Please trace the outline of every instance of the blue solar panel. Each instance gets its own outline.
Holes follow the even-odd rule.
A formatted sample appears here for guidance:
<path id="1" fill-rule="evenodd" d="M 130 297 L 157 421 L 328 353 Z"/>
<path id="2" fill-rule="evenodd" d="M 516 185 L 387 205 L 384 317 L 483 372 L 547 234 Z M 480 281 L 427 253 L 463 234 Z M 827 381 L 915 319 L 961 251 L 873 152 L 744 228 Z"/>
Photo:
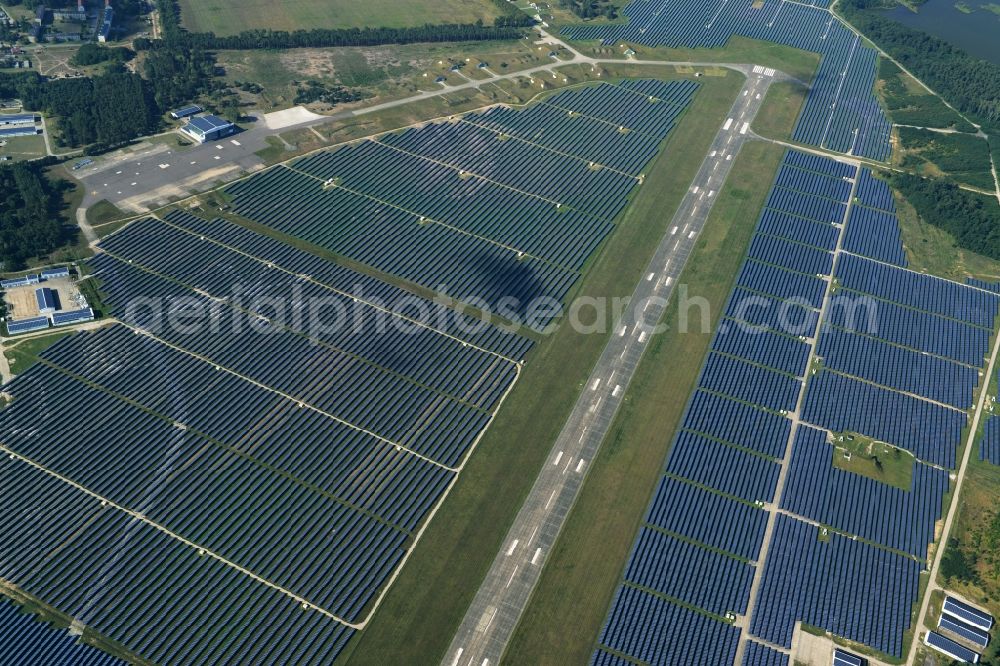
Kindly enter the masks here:
<path id="1" fill-rule="evenodd" d="M 939 628 L 950 632 L 976 645 L 980 648 L 986 648 L 989 643 L 990 637 L 988 632 L 954 618 L 947 614 L 942 614 L 939 620 Z"/>
<path id="2" fill-rule="evenodd" d="M 600 635 L 599 644 L 647 663 L 659 666 L 699 663 L 712 664 L 731 664 L 734 660 L 740 634 L 739 629 L 634 588 L 623 586 L 618 591 L 612 604 L 608 619 Z"/>
<path id="3" fill-rule="evenodd" d="M 769 502 L 773 500 L 780 468 L 774 461 L 683 430 L 675 439 L 669 454 L 666 468 L 668 473 L 717 490 L 750 502 L 760 501 Z M 737 468 L 741 474 L 732 474 Z"/>
<path id="4" fill-rule="evenodd" d="M 891 388 L 923 397 L 961 409 L 967 409 L 972 406 L 974 390 L 980 381 L 976 368 L 906 349 L 837 328 L 825 326 L 821 330 L 817 353 L 823 360 L 825 367 Z"/>
<path id="5" fill-rule="evenodd" d="M 53 314 L 52 321 L 55 326 L 65 325 L 93 320 L 95 316 L 91 307 L 77 310 L 57 312 Z"/>
<path id="6" fill-rule="evenodd" d="M 756 407 L 721 396 L 698 390 L 694 393 L 688 406 L 682 425 L 687 430 L 700 433 L 756 451 L 776 459 L 784 456 L 791 424 L 788 419 Z"/>
<path id="7" fill-rule="evenodd" d="M 803 420 L 835 432 L 856 432 L 913 452 L 919 459 L 947 467 L 954 467 L 956 451 L 968 416 L 964 413 L 828 371 L 822 371 L 810 381 L 802 414 Z"/>
<path id="8" fill-rule="evenodd" d="M 924 643 L 942 653 L 964 663 L 978 663 L 979 659 L 979 655 L 973 651 L 942 635 L 932 631 L 928 631 L 924 639 Z"/>
<path id="9" fill-rule="evenodd" d="M 789 656 L 770 647 L 764 645 L 751 640 L 746 642 L 742 666 L 788 666 L 790 662 Z"/>
<path id="10" fill-rule="evenodd" d="M 828 0 L 818 0 L 811 6 L 774 0 L 732 0 L 720 3 L 701 0 L 633 0 L 622 12 L 627 21 L 623 25 L 569 26 L 562 33 L 572 39 L 600 39 L 609 44 L 623 42 L 653 46 L 682 47 L 721 47 L 734 35 L 770 41 L 822 54 L 819 68 L 794 133 L 795 140 L 841 152 L 883 160 L 889 158 L 891 126 L 874 95 L 878 54 L 825 9 Z"/>
<path id="11" fill-rule="evenodd" d="M 990 614 L 969 605 L 951 596 L 947 596 L 943 604 L 943 612 L 949 614 L 965 622 L 973 625 L 987 631 L 991 629 L 994 621 L 993 617 Z"/>
<path id="12" fill-rule="evenodd" d="M 43 316 L 28 319 L 6 322 L 7 330 L 9 335 L 15 335 L 47 329 L 50 323 L 47 317 Z"/>
<path id="13" fill-rule="evenodd" d="M 751 565 L 681 540 L 645 526 L 640 532 L 625 572 L 626 581 L 722 616 L 728 612 L 745 614 L 755 568 Z"/>
<path id="14" fill-rule="evenodd" d="M 836 529 L 923 559 L 927 557 L 927 548 L 933 539 L 935 522 L 941 517 L 944 495 L 949 489 L 948 472 L 919 463 L 915 464 L 910 488 L 903 490 L 872 479 L 833 467 L 834 447 L 826 442 L 826 433 L 803 425 L 797 433 L 785 488 L 781 501 L 782 508 Z"/>
<path id="15" fill-rule="evenodd" d="M 795 622 L 801 621 L 854 641 L 866 644 L 895 657 L 901 657 L 905 634 L 909 627 L 912 608 L 917 599 L 921 564 L 916 560 L 874 547 L 863 542 L 830 533 L 826 541 L 821 541 L 818 528 L 782 514 L 778 514 L 763 578 L 750 624 L 750 635 L 790 649 Z"/>
<path id="16" fill-rule="evenodd" d="M 993 417 L 989 417 L 985 424 L 980 446 L 980 460 L 986 461 L 994 465 L 1000 465 L 1000 418 Z"/>
<path id="17" fill-rule="evenodd" d="M 1000 304 L 1000 296 L 936 277 L 904 270 L 846 254 L 838 262 L 836 276 L 844 288 L 863 293 L 921 310 L 991 329 Z"/>
<path id="18" fill-rule="evenodd" d="M 88 645 L 83 644 L 66 629 L 57 629 L 39 618 L 21 611 L 14 603 L 0 598 L 0 664 L 42 664 L 84 666 L 124 666 L 125 662 Z"/>

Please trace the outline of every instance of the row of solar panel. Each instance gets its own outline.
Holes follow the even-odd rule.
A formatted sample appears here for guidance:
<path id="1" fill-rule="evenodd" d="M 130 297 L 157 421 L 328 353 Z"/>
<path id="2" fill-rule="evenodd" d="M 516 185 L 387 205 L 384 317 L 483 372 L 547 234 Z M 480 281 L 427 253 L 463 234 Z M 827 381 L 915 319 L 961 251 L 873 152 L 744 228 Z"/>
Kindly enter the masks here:
<path id="1" fill-rule="evenodd" d="M 851 255 L 844 255 L 837 264 L 836 276 L 842 287 L 923 311 L 964 322 L 987 329 L 992 329 L 1000 302 L 1000 295 L 983 291 L 933 276 L 903 270 Z"/>
<path id="2" fill-rule="evenodd" d="M 780 513 L 777 518 L 763 577 L 750 626 L 750 634 L 790 649 L 794 625 L 798 620 L 901 658 L 905 633 L 909 627 L 912 605 L 917 601 L 920 565 L 916 560 L 881 549 L 832 532 L 822 539 L 818 528 Z"/>
<path id="3" fill-rule="evenodd" d="M 876 339 L 824 325 L 821 329 L 817 353 L 823 360 L 825 367 L 882 385 L 886 387 L 920 396 L 964 410 L 970 407 L 979 378 L 975 368 L 882 342 Z"/>
<path id="4" fill-rule="evenodd" d="M 1 415 L 7 448 L 115 503 L 143 516 L 190 541 L 338 616 L 354 621 L 402 556 L 410 533 L 376 513 L 377 505 L 355 506 L 236 450 L 231 443 L 223 444 L 85 384 L 46 366 L 36 366 L 9 385 L 16 402 Z M 89 427 L 71 440 L 63 436 L 89 414 Z M 47 425 L 43 432 L 32 432 L 32 424 L 41 419 Z"/>
<path id="5" fill-rule="evenodd" d="M 934 538 L 934 527 L 942 512 L 944 495 L 949 489 L 948 472 L 915 462 L 909 489 L 903 490 L 864 476 L 834 468 L 833 457 L 840 454 L 827 441 L 825 432 L 802 425 L 797 432 L 781 504 L 783 509 L 847 533 L 923 559 L 927 557 L 927 548 Z"/>
<path id="6" fill-rule="evenodd" d="M 945 467 L 954 467 L 956 452 L 967 419 L 965 413 L 904 394 L 884 389 L 862 381 L 827 371 L 822 371 L 810 380 L 802 412 L 802 420 L 834 432 L 856 432 L 894 445 L 912 452 L 917 458 Z"/>
<path id="7" fill-rule="evenodd" d="M 0 482 L 8 498 L 8 509 L 0 517 L 0 532 L 4 533 L 5 556 L 0 568 L 0 576 L 154 663 L 276 663 L 327 664 L 338 655 L 354 631 L 315 609 L 305 609 L 295 599 L 270 586 L 260 584 L 219 559 L 182 542 L 141 520 L 21 461 L 3 456 L 0 460 Z M 147 488 L 148 502 L 156 502 L 156 487 Z"/>
<path id="8" fill-rule="evenodd" d="M 628 21 L 620 25 L 566 27 L 562 34 L 574 39 L 601 39 L 608 43 L 626 43 L 673 47 L 721 47 L 734 35 L 765 40 L 819 53 L 822 59 L 794 133 L 795 140 L 829 148 L 833 150 L 883 160 L 889 158 L 891 126 L 874 95 L 877 55 L 875 51 L 862 44 L 855 34 L 824 9 L 822 1 L 814 6 L 777 0 L 744 0 L 716 3 L 688 0 L 666 3 L 653 0 L 633 0 L 622 12 Z"/>
<path id="9" fill-rule="evenodd" d="M 62 341 L 41 356 L 47 364 L 164 418 L 168 423 L 178 423 L 264 468 L 272 469 L 345 504 L 371 514 L 411 532 L 454 475 L 447 470 L 395 448 L 389 444 L 313 409 L 303 409 L 295 402 L 228 373 L 216 371 L 210 364 L 144 336 L 136 336 L 123 327 L 113 327 Z M 126 419 L 138 416 L 136 411 L 127 409 L 89 389 L 80 392 L 108 404 L 108 410 Z M 95 434 L 95 448 L 91 455 L 104 455 L 99 436 Z M 32 405 L 28 405 L 24 418 L 29 418 Z"/>
<path id="10" fill-rule="evenodd" d="M 444 304 L 421 298 L 415 298 L 413 293 L 387 282 L 327 260 L 274 239 L 220 219 L 210 220 L 173 210 L 165 218 L 171 225 L 198 235 L 199 239 L 215 242 L 261 262 L 320 284 L 338 295 L 346 296 L 344 303 L 354 303 L 414 319 L 414 313 L 427 315 L 427 321 L 432 329 L 490 352 L 516 360 L 522 360 L 533 345 L 530 339 L 501 327 L 484 325 L 480 319 L 460 313 Z"/>
<path id="11" fill-rule="evenodd" d="M 750 253 L 765 261 L 747 259 L 737 283 L 758 293 L 736 288 L 725 311 L 741 320 L 722 319 L 679 430 L 672 442 L 664 475 L 628 562 L 622 595 L 647 595 L 646 589 L 721 617 L 727 613 L 746 614 L 755 562 L 760 552 L 768 516 L 762 505 L 774 501 L 780 470 L 777 460 L 784 457 L 792 423 L 776 412 L 796 409 L 810 348 L 802 339 L 782 333 L 751 330 L 740 323 L 755 312 L 769 312 L 773 320 L 783 319 L 781 303 L 773 297 L 788 297 L 806 283 L 817 305 L 828 283 L 807 274 L 833 270 L 831 253 L 766 235 L 757 235 Z M 650 645 L 698 645 L 684 640 L 671 626 L 662 637 L 651 634 L 642 610 L 643 596 L 613 606 L 600 644 L 640 660 L 667 663 L 689 663 Z M 803 188 L 826 188 L 841 179 L 820 174 L 841 172 L 841 167 L 810 159 L 801 161 L 808 170 L 786 163 L 782 170 L 787 181 Z M 709 649 L 726 650 L 730 627 L 717 623 L 707 624 Z M 808 192 L 788 189 L 783 205 L 796 206 L 794 198 L 816 198 Z M 657 599 L 666 614 L 675 612 L 667 602 Z M 792 245 L 800 253 L 782 251 L 779 244 Z M 711 572 L 710 577 L 694 574 L 700 571 Z M 791 152 L 785 159 L 798 160 Z"/>
<path id="12" fill-rule="evenodd" d="M 541 110 L 495 112 L 471 116 L 468 122 L 434 124 L 301 159 L 288 168 L 273 169 L 228 187 L 237 213 L 270 227 L 461 300 L 482 300 L 524 316 L 537 298 L 545 296 L 561 300 L 578 277 L 577 271 L 613 228 L 612 222 L 640 181 L 626 173 L 597 167 L 611 155 L 627 155 L 626 171 L 637 174 L 646 165 L 698 87 L 690 81 L 637 82 L 567 91 L 547 101 Z M 507 127 L 520 138 L 511 139 L 497 127 Z M 534 117 L 545 125 L 528 133 Z M 640 143 L 630 135 L 639 132 L 648 138 Z M 581 128 L 594 128 L 597 133 L 589 137 Z M 563 110 L 561 120 L 550 111 Z"/>
<path id="13" fill-rule="evenodd" d="M 314 345 L 323 345 L 343 356 L 344 369 L 359 363 L 377 376 L 391 374 L 488 410 L 499 400 L 497 380 L 512 371 L 512 364 L 437 331 L 432 320 L 423 320 L 423 326 L 411 326 L 400 318 L 390 319 L 383 312 L 316 283 L 305 281 L 298 275 L 269 268 L 268 264 L 153 219 L 136 222 L 133 230 L 109 238 L 101 246 L 107 252 L 134 267 L 165 276 L 200 294 L 226 301 L 247 315 L 264 315 L 279 329 L 308 338 Z M 376 386 L 385 379 L 374 379 L 369 383 Z M 386 328 L 388 335 L 372 335 Z M 469 392 L 477 384 L 485 390 Z M 399 354 L 403 346 L 412 354 Z"/>
<path id="14" fill-rule="evenodd" d="M 76 666 L 116 666 L 126 663 L 119 659 L 81 642 L 65 629 L 58 629 L 35 616 L 23 612 L 11 602 L 0 598 L 0 664 L 72 664 Z"/>

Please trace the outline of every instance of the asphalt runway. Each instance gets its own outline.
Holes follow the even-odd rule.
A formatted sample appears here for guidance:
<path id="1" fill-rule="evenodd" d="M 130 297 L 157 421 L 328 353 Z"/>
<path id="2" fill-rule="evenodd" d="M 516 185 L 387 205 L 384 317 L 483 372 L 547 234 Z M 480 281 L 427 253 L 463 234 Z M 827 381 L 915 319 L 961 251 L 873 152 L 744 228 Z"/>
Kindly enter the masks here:
<path id="1" fill-rule="evenodd" d="M 540 577 L 542 568 L 582 487 L 590 462 L 594 460 L 609 430 L 643 354 L 653 336 L 649 331 L 661 318 L 691 252 L 732 167 L 735 158 L 744 142 L 754 137 L 748 128 L 761 107 L 770 84 L 783 74 L 754 67 L 744 85 L 671 222 L 613 334 L 517 516 L 463 620 L 443 661 L 444 666 L 489 666 L 498 664 Z"/>

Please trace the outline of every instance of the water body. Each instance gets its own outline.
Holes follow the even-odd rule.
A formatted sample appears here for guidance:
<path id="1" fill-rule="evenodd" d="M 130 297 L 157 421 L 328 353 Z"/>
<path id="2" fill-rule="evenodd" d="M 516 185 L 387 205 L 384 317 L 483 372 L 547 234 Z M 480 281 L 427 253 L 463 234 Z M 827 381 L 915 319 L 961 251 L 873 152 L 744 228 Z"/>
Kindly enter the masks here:
<path id="1" fill-rule="evenodd" d="M 929 0 L 920 6 L 919 12 L 913 12 L 904 7 L 899 7 L 888 12 L 889 17 L 903 24 L 923 31 L 954 44 L 974 56 L 1000 64 L 1000 14 L 984 8 L 991 3 L 1000 12 L 1000 0 Z M 966 11 L 960 10 L 956 5 L 963 7 Z"/>

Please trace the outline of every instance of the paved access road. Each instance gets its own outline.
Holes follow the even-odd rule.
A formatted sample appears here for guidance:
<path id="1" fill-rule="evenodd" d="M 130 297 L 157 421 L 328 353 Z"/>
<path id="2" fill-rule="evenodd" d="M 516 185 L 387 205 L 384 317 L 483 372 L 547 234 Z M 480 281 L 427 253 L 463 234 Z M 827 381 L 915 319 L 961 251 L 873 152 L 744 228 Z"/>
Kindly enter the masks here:
<path id="1" fill-rule="evenodd" d="M 492 564 L 443 661 L 446 666 L 489 666 L 498 664 L 541 574 L 541 570 L 579 493 L 589 465 L 596 456 L 620 406 L 633 375 L 652 337 L 650 330 L 659 321 L 722 186 L 743 143 L 753 138 L 748 127 L 760 109 L 769 85 L 782 73 L 748 66 L 748 79 L 732 108 L 725 124 L 721 127 L 697 175 L 679 207 L 598 362 Z"/>

